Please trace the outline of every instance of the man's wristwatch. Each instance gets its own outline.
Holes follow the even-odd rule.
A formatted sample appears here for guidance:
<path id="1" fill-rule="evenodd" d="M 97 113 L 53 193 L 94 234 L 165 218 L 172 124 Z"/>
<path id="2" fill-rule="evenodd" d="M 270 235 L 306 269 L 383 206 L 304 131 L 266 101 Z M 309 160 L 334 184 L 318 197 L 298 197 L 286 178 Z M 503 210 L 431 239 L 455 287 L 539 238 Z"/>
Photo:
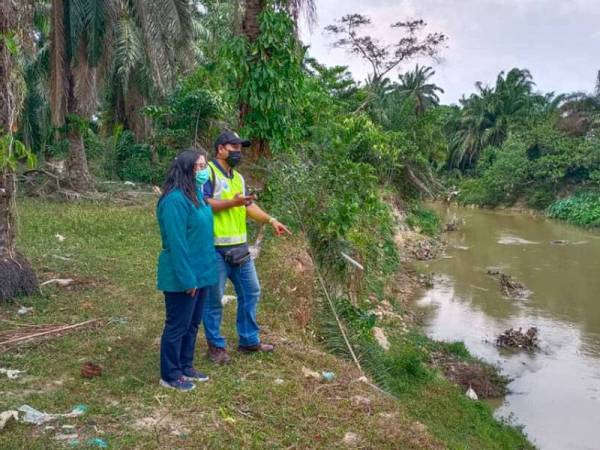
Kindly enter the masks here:
<path id="1" fill-rule="evenodd" d="M 277 219 L 273 217 L 270 217 L 268 221 L 268 223 L 272 225 L 276 220 L 277 222 Z"/>

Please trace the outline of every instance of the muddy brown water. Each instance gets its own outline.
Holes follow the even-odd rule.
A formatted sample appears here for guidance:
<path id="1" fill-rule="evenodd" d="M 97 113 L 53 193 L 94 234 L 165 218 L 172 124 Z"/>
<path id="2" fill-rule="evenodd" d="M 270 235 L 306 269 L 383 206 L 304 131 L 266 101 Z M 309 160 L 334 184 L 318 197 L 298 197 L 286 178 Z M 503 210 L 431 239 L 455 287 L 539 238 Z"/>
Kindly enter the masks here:
<path id="1" fill-rule="evenodd" d="M 466 221 L 458 231 L 443 235 L 449 244 L 445 255 L 437 260 L 420 264 L 419 271 L 435 273 L 433 288 L 424 291 L 416 304 L 425 311 L 425 330 L 432 338 L 447 341 L 462 340 L 472 353 L 496 365 L 513 380 L 509 385 L 510 392 L 505 398 L 491 403 L 497 416 L 523 426 L 529 438 L 542 450 L 600 449 L 600 234 L 539 217 L 523 214 L 433 205 L 448 220 L 456 216 Z M 526 329 L 531 326 L 538 327 L 541 350 L 535 353 L 509 353 L 494 346 L 495 337 L 509 327 Z M 509 299 L 503 295 L 497 280 L 487 274 L 488 267 L 495 267 L 521 281 L 532 292 L 526 300 Z"/>

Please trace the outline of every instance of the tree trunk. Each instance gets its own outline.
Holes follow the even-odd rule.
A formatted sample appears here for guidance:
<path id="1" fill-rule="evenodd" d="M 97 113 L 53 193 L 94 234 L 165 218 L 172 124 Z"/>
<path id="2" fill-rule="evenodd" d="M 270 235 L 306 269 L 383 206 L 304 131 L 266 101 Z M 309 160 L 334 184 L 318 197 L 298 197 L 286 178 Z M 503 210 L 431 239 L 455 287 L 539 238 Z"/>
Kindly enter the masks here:
<path id="1" fill-rule="evenodd" d="M 78 64 L 74 67 L 70 66 L 66 68 L 67 76 L 67 108 L 68 114 L 81 120 L 87 120 L 90 116 L 90 111 L 94 102 L 95 92 L 88 92 L 76 83 L 75 71 L 79 72 L 78 77 L 80 85 L 84 79 L 91 87 L 95 80 L 90 81 L 94 76 L 92 70 L 88 67 L 83 42 L 79 47 Z M 80 192 L 93 191 L 94 187 L 93 179 L 89 172 L 83 137 L 81 124 L 67 121 L 67 138 L 69 145 L 69 155 L 65 165 L 68 184 L 75 190 Z"/>
<path id="2" fill-rule="evenodd" d="M 7 164 L 0 168 L 0 301 L 22 294 L 30 295 L 38 290 L 38 284 L 37 279 L 28 261 L 15 251 L 15 211 L 16 185 L 15 174 Z M 11 135 L 16 127 L 16 120 L 21 103 L 20 96 L 14 74 L 15 66 L 15 56 L 7 47 L 6 40 L 0 37 L 0 135 Z M 0 1 L 0 36 L 10 36 L 11 32 L 18 31 L 18 13 L 11 2 Z M 6 157 L 10 157 L 10 149 L 0 149 L 1 152 L 7 152 Z"/>
<path id="3" fill-rule="evenodd" d="M 94 186 L 92 178 L 89 172 L 88 167 L 83 138 L 79 129 L 72 129 L 67 132 L 67 137 L 69 144 L 69 155 L 65 165 L 68 178 L 68 182 L 72 189 L 80 192 L 84 192 L 93 190 Z"/>
<path id="4" fill-rule="evenodd" d="M 5 300 L 21 295 L 31 295 L 39 291 L 38 280 L 29 262 L 15 250 L 15 226 L 16 220 L 15 207 L 16 185 L 15 175 L 12 171 L 4 169 L 0 173 L 0 301 Z"/>
<path id="5" fill-rule="evenodd" d="M 81 38 L 77 49 L 77 54 L 69 61 L 66 38 L 68 31 L 65 26 L 65 9 L 69 4 L 63 0 L 52 0 L 50 21 L 51 25 L 50 69 L 51 75 L 50 104 L 53 126 L 59 128 L 65 125 L 65 115 L 87 120 L 95 110 L 96 104 L 96 71 L 89 63 L 86 50 L 87 40 Z M 80 124 L 71 120 L 67 125 L 67 137 L 69 144 L 69 155 L 65 165 L 68 184 L 77 191 L 89 191 L 94 189 L 93 180 L 89 172 Z"/>
<path id="6" fill-rule="evenodd" d="M 254 42 L 258 37 L 260 33 L 260 26 L 258 21 L 258 17 L 265 7 L 265 0 L 245 0 L 245 11 L 242 26 L 242 30 L 249 42 Z"/>
<path id="7" fill-rule="evenodd" d="M 147 106 L 147 100 L 135 83 L 131 83 L 126 96 L 124 99 L 124 110 L 125 120 L 123 121 L 125 128 L 130 129 L 134 135 L 137 142 L 142 142 L 151 134 L 151 123 L 150 119 L 142 114 L 143 109 Z"/>
<path id="8" fill-rule="evenodd" d="M 252 43 L 260 36 L 260 31 L 259 16 L 265 8 L 266 4 L 265 0 L 245 0 L 245 10 L 242 25 L 242 30 L 248 42 Z M 262 139 L 252 139 L 252 146 L 249 153 L 250 159 L 256 161 L 260 156 L 264 155 L 264 150 L 268 148 L 267 142 Z M 239 115 L 240 125 L 243 126 L 245 122 L 245 118 L 250 111 L 250 106 L 246 103 L 242 102 L 239 106 Z"/>

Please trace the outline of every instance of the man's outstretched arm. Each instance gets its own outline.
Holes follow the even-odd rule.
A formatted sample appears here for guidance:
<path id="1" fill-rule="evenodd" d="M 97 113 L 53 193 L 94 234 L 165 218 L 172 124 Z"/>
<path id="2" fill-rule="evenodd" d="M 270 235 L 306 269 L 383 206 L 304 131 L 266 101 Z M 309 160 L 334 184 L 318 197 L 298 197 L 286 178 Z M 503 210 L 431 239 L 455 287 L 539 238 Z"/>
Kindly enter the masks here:
<path id="1" fill-rule="evenodd" d="M 291 231 L 287 227 L 277 220 L 270 216 L 255 203 L 246 206 L 247 214 L 250 218 L 259 223 L 270 223 L 273 227 L 277 235 L 281 235 L 285 233 L 292 235 Z"/>

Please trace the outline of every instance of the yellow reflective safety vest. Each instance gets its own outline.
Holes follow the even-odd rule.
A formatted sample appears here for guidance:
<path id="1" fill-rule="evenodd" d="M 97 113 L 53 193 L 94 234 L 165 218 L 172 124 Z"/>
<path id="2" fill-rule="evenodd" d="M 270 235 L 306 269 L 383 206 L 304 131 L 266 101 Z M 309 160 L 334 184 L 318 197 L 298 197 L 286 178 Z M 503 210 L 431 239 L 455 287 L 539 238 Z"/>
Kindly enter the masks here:
<path id="1" fill-rule="evenodd" d="M 240 206 L 227 209 L 214 213 L 214 234 L 216 246 L 228 246 L 247 243 L 246 215 L 246 206 Z M 227 177 L 212 160 L 209 164 L 211 172 L 211 181 L 213 189 L 213 198 L 217 200 L 230 200 L 235 198 L 236 194 L 245 195 L 245 183 L 244 179 L 240 173 L 232 168 L 232 178 Z"/>

